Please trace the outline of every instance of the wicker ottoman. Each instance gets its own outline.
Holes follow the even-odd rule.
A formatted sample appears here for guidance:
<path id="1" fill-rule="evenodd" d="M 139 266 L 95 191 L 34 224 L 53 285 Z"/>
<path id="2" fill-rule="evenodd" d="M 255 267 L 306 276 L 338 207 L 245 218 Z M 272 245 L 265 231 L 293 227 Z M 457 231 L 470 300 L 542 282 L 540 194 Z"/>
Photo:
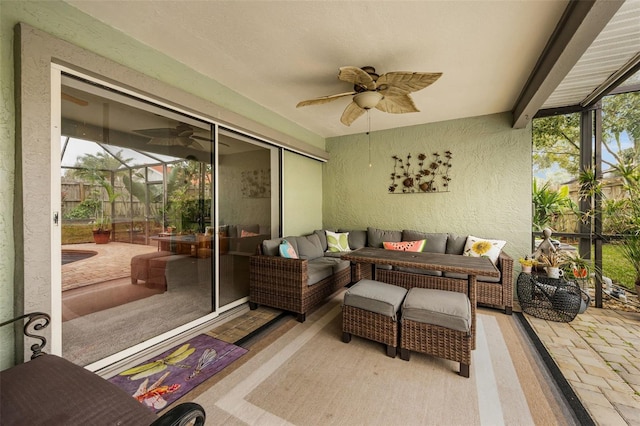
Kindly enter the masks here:
<path id="1" fill-rule="evenodd" d="M 147 281 L 149 272 L 149 263 L 150 259 L 167 256 L 173 254 L 168 251 L 155 251 L 149 253 L 137 255 L 131 258 L 131 280 L 132 284 L 137 284 L 138 280 Z"/>
<path id="2" fill-rule="evenodd" d="M 363 279 L 354 285 L 345 293 L 343 307 L 343 333 L 342 340 L 347 344 L 351 339 L 352 334 L 385 344 L 388 356 L 395 357 L 398 343 L 398 312 L 408 290 L 401 287 L 367 279 Z"/>
<path id="3" fill-rule="evenodd" d="M 196 259 L 188 255 L 178 255 L 175 254 L 167 256 L 154 258 L 149 260 L 149 269 L 148 278 L 145 284 L 146 287 L 151 288 L 161 289 L 165 291 L 169 290 L 170 285 L 176 286 L 185 283 L 192 283 L 197 281 L 197 268 Z"/>
<path id="4" fill-rule="evenodd" d="M 410 350 L 455 361 L 460 363 L 459 375 L 468 378 L 471 359 L 471 330 L 472 318 L 470 302 L 464 293 L 432 289 L 412 288 L 407 294 L 401 310 L 402 317 L 400 329 L 400 355 L 401 359 L 408 361 L 410 357 Z"/>

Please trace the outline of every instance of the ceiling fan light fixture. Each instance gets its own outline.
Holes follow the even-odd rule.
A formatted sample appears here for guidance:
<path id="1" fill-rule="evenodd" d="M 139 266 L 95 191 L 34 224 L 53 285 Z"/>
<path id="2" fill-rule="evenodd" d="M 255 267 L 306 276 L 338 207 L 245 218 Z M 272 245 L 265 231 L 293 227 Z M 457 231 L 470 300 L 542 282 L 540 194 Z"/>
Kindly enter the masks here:
<path id="1" fill-rule="evenodd" d="M 382 94 L 376 91 L 367 91 L 356 94 L 353 99 L 356 104 L 361 108 L 367 110 L 371 109 L 376 107 L 376 106 L 384 97 Z"/>

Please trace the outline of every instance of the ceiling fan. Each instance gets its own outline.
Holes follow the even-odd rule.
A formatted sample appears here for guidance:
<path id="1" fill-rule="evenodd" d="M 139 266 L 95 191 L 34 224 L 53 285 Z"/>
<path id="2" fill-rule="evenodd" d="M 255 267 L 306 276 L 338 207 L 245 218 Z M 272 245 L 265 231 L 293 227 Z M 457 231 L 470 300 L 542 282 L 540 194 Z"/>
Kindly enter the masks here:
<path id="1" fill-rule="evenodd" d="M 212 141 L 211 138 L 199 136 L 194 134 L 194 128 L 184 123 L 179 123 L 177 127 L 173 128 L 158 128 L 134 130 L 132 132 L 151 138 L 147 143 L 151 145 L 172 146 L 179 146 L 188 147 L 200 150 L 208 150 Z M 227 144 L 220 142 L 221 145 L 229 146 Z"/>
<path id="2" fill-rule="evenodd" d="M 399 114 L 419 111 L 409 94 L 420 90 L 435 82 L 443 73 L 397 72 L 391 72 L 381 75 L 377 74 L 374 67 L 368 66 L 360 68 L 352 66 L 340 67 L 338 76 L 340 80 L 353 84 L 353 91 L 299 102 L 296 107 L 322 104 L 348 96 L 353 96 L 353 101 L 345 108 L 340 121 L 348 127 L 367 110 L 374 108 L 384 112 Z"/>

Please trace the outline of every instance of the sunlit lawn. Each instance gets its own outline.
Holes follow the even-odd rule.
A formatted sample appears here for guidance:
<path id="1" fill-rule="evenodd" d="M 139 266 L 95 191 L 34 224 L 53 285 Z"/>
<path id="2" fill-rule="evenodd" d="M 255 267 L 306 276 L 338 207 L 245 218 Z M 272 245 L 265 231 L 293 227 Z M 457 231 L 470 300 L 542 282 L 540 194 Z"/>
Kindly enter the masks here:
<path id="1" fill-rule="evenodd" d="M 613 283 L 634 290 L 635 274 L 633 268 L 624 257 L 619 247 L 612 244 L 605 244 L 603 247 L 603 275 L 612 279 Z"/>

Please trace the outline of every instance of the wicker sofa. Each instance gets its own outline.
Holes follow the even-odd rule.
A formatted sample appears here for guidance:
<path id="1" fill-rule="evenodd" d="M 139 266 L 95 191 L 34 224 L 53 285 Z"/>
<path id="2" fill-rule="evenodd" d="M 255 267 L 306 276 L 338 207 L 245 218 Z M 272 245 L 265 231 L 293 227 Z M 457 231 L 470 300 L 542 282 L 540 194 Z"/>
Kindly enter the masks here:
<path id="1" fill-rule="evenodd" d="M 313 234 L 300 237 L 289 237 L 266 240 L 258 246 L 256 255 L 252 256 L 250 262 L 250 307 L 254 309 L 260 304 L 298 313 L 299 321 L 304 321 L 306 313 L 323 302 L 325 298 L 340 288 L 364 278 L 372 278 L 370 265 L 353 264 L 348 267 L 344 263 L 331 274 L 319 280 L 309 279 L 310 267 L 312 272 L 320 265 L 331 265 L 343 254 L 327 252 L 328 247 L 325 230 L 316 230 Z M 350 249 L 354 250 L 363 247 L 382 247 L 385 241 L 393 242 L 427 240 L 423 251 L 462 255 L 467 237 L 444 233 L 425 233 L 408 230 L 383 230 L 370 227 L 365 230 L 336 230 L 336 232 L 349 232 L 348 239 Z M 513 303 L 513 258 L 501 251 L 496 265 L 500 272 L 499 278 L 477 276 L 477 304 L 504 309 L 505 314 L 511 314 Z M 436 287 L 449 288 L 464 288 L 468 276 L 454 273 L 403 268 L 395 268 L 379 265 L 376 270 L 376 280 L 405 287 L 432 287 L 433 281 L 438 281 Z M 292 243 L 302 259 L 288 259 L 278 256 L 278 246 L 284 239 Z M 321 244 L 310 253 L 307 243 L 311 241 Z M 298 250 L 301 240 L 303 244 L 300 251 Z"/>
<path id="2" fill-rule="evenodd" d="M 306 318 L 306 313 L 323 302 L 330 295 L 351 282 L 351 267 L 350 262 L 341 260 L 338 256 L 325 256 L 323 246 L 317 233 L 306 236 L 291 236 L 285 238 L 293 247 L 300 257 L 296 259 L 279 256 L 278 249 L 282 239 L 272 239 L 263 241 L 257 248 L 257 254 L 250 258 L 250 309 L 256 309 L 258 305 L 264 305 L 296 313 L 299 322 L 304 322 Z"/>

